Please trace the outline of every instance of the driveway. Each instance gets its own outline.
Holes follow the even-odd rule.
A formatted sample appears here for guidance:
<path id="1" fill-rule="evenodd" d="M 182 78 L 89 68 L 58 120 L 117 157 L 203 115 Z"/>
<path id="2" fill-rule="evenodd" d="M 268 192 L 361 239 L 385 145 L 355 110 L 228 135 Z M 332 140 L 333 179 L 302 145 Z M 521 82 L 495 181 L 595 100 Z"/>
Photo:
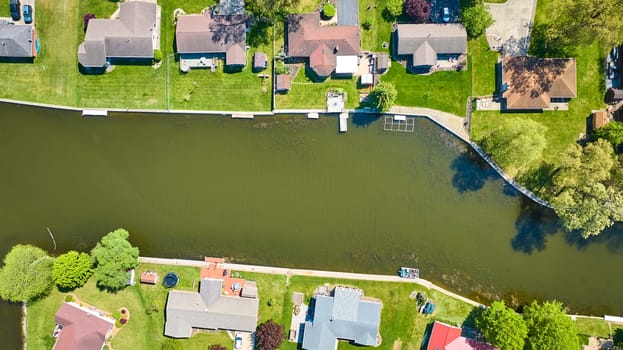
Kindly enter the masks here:
<path id="1" fill-rule="evenodd" d="M 537 0 L 509 0 L 505 3 L 501 4 L 487 4 L 494 19 L 495 23 L 486 30 L 487 38 L 490 48 L 506 55 L 515 56 L 527 54 L 530 40 L 530 32 L 532 28 L 536 3 Z"/>
<path id="2" fill-rule="evenodd" d="M 443 23 L 442 14 L 443 8 L 448 8 L 450 13 L 450 18 L 449 23 L 458 23 L 460 20 L 460 0 L 430 0 L 430 23 Z"/>
<path id="3" fill-rule="evenodd" d="M 255 341 L 254 336 L 252 333 L 244 332 L 238 332 L 237 331 L 236 336 L 240 336 L 242 339 L 242 345 L 240 349 L 241 350 L 253 350 L 255 346 Z"/>

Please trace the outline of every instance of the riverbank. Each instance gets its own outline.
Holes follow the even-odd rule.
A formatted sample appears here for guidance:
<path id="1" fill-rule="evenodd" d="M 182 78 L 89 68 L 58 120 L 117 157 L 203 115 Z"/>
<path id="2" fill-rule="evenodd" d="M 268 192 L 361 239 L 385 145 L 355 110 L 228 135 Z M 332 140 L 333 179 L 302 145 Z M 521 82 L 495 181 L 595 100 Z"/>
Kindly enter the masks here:
<path id="1" fill-rule="evenodd" d="M 283 325 L 287 331 L 292 315 L 292 292 L 302 292 L 305 296 L 305 302 L 308 303 L 316 287 L 327 284 L 352 286 L 362 289 L 366 296 L 381 299 L 383 306 L 380 334 L 383 341 L 378 349 L 385 350 L 393 349 L 394 341 L 399 339 L 403 344 L 402 349 L 420 348 L 429 325 L 435 320 L 461 325 L 471 313 L 482 305 L 445 291 L 426 281 L 402 279 L 396 276 L 372 274 L 357 274 L 334 271 L 311 270 L 241 264 L 224 263 L 220 267 L 230 269 L 246 279 L 257 281 L 260 299 L 259 322 L 271 319 Z M 133 317 L 112 340 L 111 346 L 117 350 L 131 349 L 136 350 L 160 349 L 165 342 L 171 342 L 161 334 L 164 326 L 166 299 L 169 290 L 160 285 L 147 285 L 138 283 L 114 294 L 99 290 L 92 279 L 83 287 L 71 292 L 78 298 L 103 310 L 115 310 L 122 307 L 128 308 Z M 33 302 L 29 306 L 27 328 L 28 346 L 30 350 L 50 349 L 54 339 L 50 337 L 55 312 L 65 299 L 66 294 L 54 289 L 49 296 Z M 185 290 L 196 290 L 199 282 L 200 268 L 209 265 L 201 260 L 170 259 L 141 257 L 136 270 L 138 276 L 145 271 L 154 271 L 162 276 L 168 272 L 176 272 L 181 279 L 176 289 Z M 189 339 L 173 340 L 186 350 L 204 349 L 216 343 L 231 347 L 234 342 L 223 332 L 200 332 Z M 578 326 L 579 332 L 586 339 L 590 336 L 608 337 L 618 326 L 604 323 L 603 319 L 572 316 Z M 416 312 L 415 301 L 409 297 L 415 292 L 423 293 L 437 305 L 435 313 L 430 317 Z M 297 348 L 296 343 L 285 342 L 280 349 L 293 350 Z M 352 345 L 340 341 L 339 349 L 355 349 Z"/>

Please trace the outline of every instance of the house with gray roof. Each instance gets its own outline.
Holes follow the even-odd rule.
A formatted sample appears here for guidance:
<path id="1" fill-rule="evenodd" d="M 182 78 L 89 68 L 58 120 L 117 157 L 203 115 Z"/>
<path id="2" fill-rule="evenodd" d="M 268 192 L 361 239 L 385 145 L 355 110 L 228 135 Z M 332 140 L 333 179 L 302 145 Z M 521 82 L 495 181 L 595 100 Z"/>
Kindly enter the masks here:
<path id="1" fill-rule="evenodd" d="M 194 329 L 230 330 L 237 331 L 254 332 L 256 328 L 258 319 L 259 301 L 257 294 L 257 285 L 251 281 L 246 281 L 241 296 L 228 296 L 222 294 L 223 279 L 202 278 L 200 285 L 199 292 L 194 292 L 174 290 L 169 292 L 166 307 L 166 318 L 164 335 L 173 338 L 187 338 L 192 336 Z"/>
<path id="2" fill-rule="evenodd" d="M 382 305 L 379 300 L 365 297 L 360 289 L 337 286 L 331 295 L 315 295 L 310 306 L 312 317 L 310 321 L 306 321 L 304 327 L 302 348 L 308 350 L 324 350 L 337 348 L 337 340 L 348 340 L 355 344 L 363 346 L 376 346 L 379 338 L 379 330 Z"/>
<path id="3" fill-rule="evenodd" d="M 204 62 L 210 62 L 209 59 L 216 57 L 224 58 L 226 67 L 242 67 L 246 65 L 246 18 L 245 14 L 225 15 L 216 14 L 209 10 L 200 15 L 184 15 L 178 16 L 176 24 L 176 49 L 180 57 L 180 63 L 192 67 L 205 67 Z"/>
<path id="4" fill-rule="evenodd" d="M 128 62 L 144 62 L 150 64 L 154 56 L 154 50 L 160 48 L 160 8 L 155 1 L 143 0 L 120 2 L 119 17 L 115 19 L 93 19 L 89 21 L 84 42 L 79 45 L 78 52 L 78 61 L 83 68 L 105 68 L 112 64 Z"/>
<path id="5" fill-rule="evenodd" d="M 0 20 L 0 58 L 5 59 L 20 59 L 31 60 L 37 55 L 36 44 L 37 38 L 35 28 L 31 25 L 26 25 L 9 23 L 7 20 Z"/>
<path id="6" fill-rule="evenodd" d="M 459 24 L 398 24 L 395 36 L 397 44 L 396 53 L 399 59 L 406 59 L 409 68 L 415 70 L 427 70 L 439 64 L 439 61 L 446 61 L 455 59 L 467 52 L 467 34 L 465 28 Z"/>

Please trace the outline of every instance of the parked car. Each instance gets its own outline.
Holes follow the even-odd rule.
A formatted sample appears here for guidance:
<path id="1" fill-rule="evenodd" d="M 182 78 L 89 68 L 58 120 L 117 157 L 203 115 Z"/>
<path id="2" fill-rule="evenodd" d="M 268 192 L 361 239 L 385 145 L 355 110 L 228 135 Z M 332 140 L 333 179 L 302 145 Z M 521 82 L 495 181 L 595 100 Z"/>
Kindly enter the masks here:
<path id="1" fill-rule="evenodd" d="M 442 12 L 442 19 L 444 23 L 448 23 L 450 21 L 450 17 L 449 8 L 445 7 Z"/>
<path id="2" fill-rule="evenodd" d="M 236 349 L 240 349 L 242 346 L 242 338 L 240 334 L 237 334 L 235 338 L 234 344 L 234 348 Z"/>
<path id="3" fill-rule="evenodd" d="M 20 1 L 18 0 L 10 0 L 10 8 L 11 16 L 14 21 L 19 21 L 21 18 L 20 5 Z"/>
<path id="4" fill-rule="evenodd" d="M 27 25 L 28 24 L 32 23 L 32 18 L 33 10 L 31 5 L 29 5 L 27 4 L 23 6 L 23 13 L 24 21 Z"/>

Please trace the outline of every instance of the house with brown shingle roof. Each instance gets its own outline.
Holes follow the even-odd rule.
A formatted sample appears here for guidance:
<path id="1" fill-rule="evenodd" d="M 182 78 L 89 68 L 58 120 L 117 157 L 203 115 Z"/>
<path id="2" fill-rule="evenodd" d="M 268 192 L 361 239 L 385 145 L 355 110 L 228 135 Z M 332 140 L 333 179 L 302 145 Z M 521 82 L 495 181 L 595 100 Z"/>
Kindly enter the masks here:
<path id="1" fill-rule="evenodd" d="M 293 14 L 288 16 L 286 24 L 287 40 L 287 55 L 292 58 L 300 58 L 307 59 L 311 70 L 321 78 L 327 77 L 333 73 L 340 74 L 354 74 L 358 68 L 358 56 L 360 52 L 360 34 L 359 27 L 350 25 L 320 26 L 320 13 L 316 12 L 306 14 Z"/>
<path id="2" fill-rule="evenodd" d="M 502 79 L 500 89 L 507 110 L 540 110 L 549 109 L 552 102 L 568 102 L 568 100 L 577 96 L 576 62 L 574 58 L 565 59 L 559 58 L 540 58 L 528 56 L 515 56 L 504 58 L 501 62 Z"/>
<path id="3" fill-rule="evenodd" d="M 229 15 L 221 15 L 206 10 L 202 15 L 184 15 L 178 16 L 176 24 L 176 48 L 181 60 L 204 62 L 200 59 L 210 59 L 214 57 L 224 58 L 226 66 L 231 67 L 237 66 L 241 67 L 246 65 L 246 16 L 241 14 Z M 189 67 L 201 67 L 202 65 L 191 65 Z"/>
<path id="4" fill-rule="evenodd" d="M 53 350 L 98 350 L 102 348 L 106 340 L 111 333 L 114 325 L 114 321 L 101 315 L 72 303 L 63 303 L 55 315 L 55 321 L 57 325 L 57 329 L 54 333 L 57 338 Z"/>

